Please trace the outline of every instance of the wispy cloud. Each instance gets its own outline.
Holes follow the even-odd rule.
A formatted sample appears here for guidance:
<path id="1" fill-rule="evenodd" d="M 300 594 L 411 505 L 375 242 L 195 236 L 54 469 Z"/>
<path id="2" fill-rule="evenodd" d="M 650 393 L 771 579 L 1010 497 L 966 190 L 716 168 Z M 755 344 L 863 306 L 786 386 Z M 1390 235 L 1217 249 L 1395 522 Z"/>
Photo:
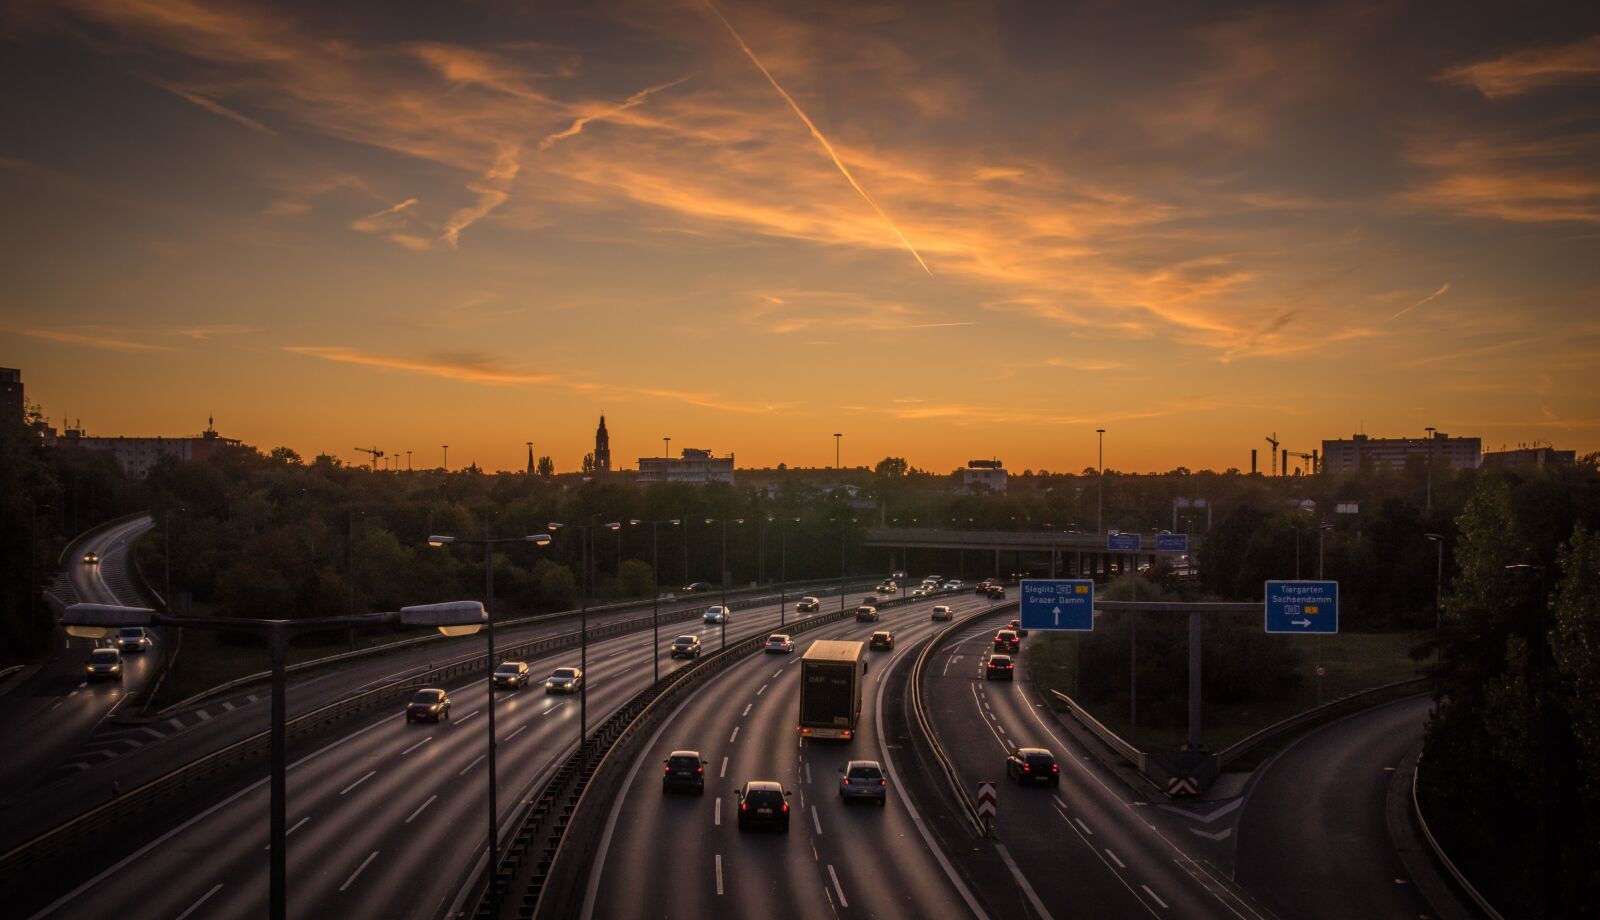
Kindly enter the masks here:
<path id="1" fill-rule="evenodd" d="M 1496 58 L 1450 69 L 1440 75 L 1440 79 L 1469 85 L 1490 99 L 1521 94 L 1550 85 L 1600 76 L 1600 34 L 1565 45 L 1523 49 L 1504 54 Z"/>
<path id="2" fill-rule="evenodd" d="M 473 205 L 459 209 L 447 220 L 441 240 L 452 247 L 456 247 L 461 233 L 505 202 L 509 195 L 509 190 L 520 169 L 519 156 L 520 150 L 512 145 L 500 151 L 493 164 L 480 180 L 469 185 L 469 189 L 478 194 L 478 199 Z"/>
<path id="3" fill-rule="evenodd" d="M 158 345 L 120 337 L 113 334 L 93 331 L 96 327 L 85 327 L 85 331 L 75 331 L 60 329 L 47 329 L 33 328 L 19 330 L 20 334 L 34 338 L 63 344 L 103 350 L 130 352 L 163 351 L 171 350 L 169 346 Z"/>
<path id="4" fill-rule="evenodd" d="M 411 358 L 370 353 L 351 348 L 332 346 L 287 346 L 286 351 L 331 361 L 476 383 L 500 385 L 550 383 L 559 379 L 553 374 L 521 372 L 502 367 L 492 358 L 479 354 L 440 354 L 429 357 Z"/>
<path id="5" fill-rule="evenodd" d="M 1431 294 L 1398 311 L 1389 317 L 1388 322 L 1391 322 L 1422 306 L 1440 298 L 1450 290 L 1451 284 L 1446 282 Z"/>
<path id="6" fill-rule="evenodd" d="M 273 129 L 201 93 L 200 91 L 173 84 L 152 80 L 153 82 L 194 105 L 260 133 L 271 135 L 278 134 Z"/>
<path id="7" fill-rule="evenodd" d="M 656 93 L 682 84 L 689 79 L 687 75 L 673 81 L 649 87 L 634 94 L 622 103 L 610 106 L 579 116 L 566 128 L 561 131 L 548 135 L 540 140 L 538 149 L 543 152 L 561 141 L 581 134 L 585 127 L 595 121 L 609 119 L 638 106 Z"/>
<path id="8" fill-rule="evenodd" d="M 175 330 L 175 334 L 198 341 L 203 341 L 219 337 L 249 334 L 260 331 L 258 327 L 239 324 L 214 324 L 210 325 L 196 326 Z"/>

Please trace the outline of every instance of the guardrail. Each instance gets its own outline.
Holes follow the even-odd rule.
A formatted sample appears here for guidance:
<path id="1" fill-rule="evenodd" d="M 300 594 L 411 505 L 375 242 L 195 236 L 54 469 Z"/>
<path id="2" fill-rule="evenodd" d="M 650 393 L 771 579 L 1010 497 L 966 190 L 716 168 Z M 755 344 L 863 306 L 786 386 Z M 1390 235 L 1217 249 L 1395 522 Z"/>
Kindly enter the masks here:
<path id="1" fill-rule="evenodd" d="M 1354 693 L 1264 727 L 1217 753 L 1219 768 L 1223 768 L 1262 743 L 1324 720 L 1375 706 L 1391 700 L 1413 695 L 1428 688 L 1432 679 L 1424 677 L 1395 682 Z"/>
<path id="2" fill-rule="evenodd" d="M 715 676 L 763 647 L 764 637 L 757 635 L 741 641 L 692 666 L 683 668 L 640 692 L 593 732 L 546 785 L 523 817 L 500 866 L 493 867 L 492 880 L 503 906 L 516 906 L 516 916 L 529 920 L 534 917 L 569 918 L 580 914 L 585 884 L 604 820 L 589 813 L 607 808 L 617 793 L 639 745 L 675 704 Z M 853 604 L 845 609 L 820 614 L 784 626 L 792 636 L 854 615 Z M 478 894 L 471 914 L 478 920 L 493 920 L 497 915 L 488 896 L 490 879 L 479 879 L 474 886 Z M 929 599 L 903 596 L 880 601 L 878 607 L 893 607 Z M 511 905 L 504 900 L 518 881 L 522 897 Z M 536 857 L 530 855 L 535 839 L 542 836 L 544 844 Z"/>
<path id="3" fill-rule="evenodd" d="M 1421 807 L 1418 792 L 1418 777 L 1420 773 L 1421 753 L 1413 769 L 1411 785 L 1411 797 L 1413 812 L 1424 837 L 1436 858 L 1456 884 L 1483 913 L 1491 920 L 1504 920 L 1503 916 L 1482 896 L 1448 856 L 1429 828 Z"/>
<path id="4" fill-rule="evenodd" d="M 1069 696 L 1052 688 L 1051 693 L 1066 704 L 1071 714 L 1103 743 L 1136 767 L 1141 767 L 1143 754 L 1096 719 L 1085 709 Z"/>

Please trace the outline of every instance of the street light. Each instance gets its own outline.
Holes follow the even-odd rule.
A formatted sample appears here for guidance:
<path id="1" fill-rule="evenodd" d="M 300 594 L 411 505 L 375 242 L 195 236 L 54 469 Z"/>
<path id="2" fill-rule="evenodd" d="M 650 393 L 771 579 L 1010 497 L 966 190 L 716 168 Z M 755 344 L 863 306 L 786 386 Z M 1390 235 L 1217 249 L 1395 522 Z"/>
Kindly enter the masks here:
<path id="1" fill-rule="evenodd" d="M 552 532 L 568 526 L 576 527 L 581 531 L 582 565 L 580 576 L 580 670 L 584 677 L 579 686 L 580 721 L 579 744 L 583 743 L 587 733 L 587 691 L 589 684 L 587 669 L 587 613 L 590 567 L 593 547 L 592 532 L 594 524 L 582 524 L 570 525 L 551 521 L 546 528 Z M 618 521 L 604 524 L 607 529 L 617 530 L 622 526 Z"/>
<path id="2" fill-rule="evenodd" d="M 801 519 L 781 517 L 776 519 L 769 517 L 766 521 L 779 523 L 780 527 L 780 629 L 784 628 L 785 620 L 786 592 L 786 527 L 789 522 L 799 523 Z"/>
<path id="3" fill-rule="evenodd" d="M 483 621 L 485 627 L 487 648 L 485 664 L 486 675 L 488 752 L 488 843 L 489 853 L 488 874 L 491 879 L 490 896 L 491 904 L 498 899 L 492 880 L 498 864 L 498 815 L 496 774 L 495 693 L 493 673 L 497 665 L 495 647 L 493 609 L 494 603 L 493 546 L 505 543 L 532 543 L 536 545 L 547 545 L 551 539 L 548 534 L 532 534 L 498 538 L 491 537 L 486 524 L 485 537 L 478 539 L 461 539 L 448 535 L 429 535 L 428 546 L 437 547 L 456 544 L 484 546 L 485 558 L 486 596 Z"/>
<path id="4" fill-rule="evenodd" d="M 271 663 L 271 763 L 269 815 L 269 918 L 283 920 L 287 916 L 286 797 L 286 654 L 291 639 L 305 633 L 363 626 L 432 626 L 449 636 L 470 633 L 489 621 L 482 604 L 468 601 L 406 607 L 397 612 L 291 620 L 197 617 L 158 613 L 149 608 L 83 603 L 67 606 L 60 621 L 71 636 L 96 639 L 105 638 L 113 628 L 162 626 L 183 627 L 247 634 L 265 641 Z"/>
<path id="5" fill-rule="evenodd" d="M 727 555 L 727 519 L 712 519 L 707 518 L 705 524 L 715 523 L 720 520 L 722 533 L 721 550 L 721 565 L 719 573 L 719 582 L 721 586 L 721 600 L 722 614 L 720 626 L 720 647 L 725 648 L 726 642 L 726 627 L 728 618 L 727 601 L 726 597 L 728 576 Z M 734 523 L 742 525 L 746 522 L 743 518 L 734 519 Z"/>
<path id="6" fill-rule="evenodd" d="M 659 574 L 659 525 L 665 523 L 676 526 L 681 523 L 680 519 L 674 519 L 649 521 L 652 532 L 652 565 L 653 587 L 652 630 L 653 639 L 652 645 L 653 679 L 659 682 L 659 607 L 661 580 Z M 637 525 L 642 522 L 632 518 L 629 525 Z"/>
<path id="7" fill-rule="evenodd" d="M 836 440 L 836 458 L 835 469 L 840 469 L 840 439 L 842 439 L 842 433 L 835 433 L 834 436 Z"/>
<path id="8" fill-rule="evenodd" d="M 443 453 L 443 471 L 448 472 L 448 444 L 442 445 Z"/>
<path id="9" fill-rule="evenodd" d="M 1098 436 L 1098 455 L 1097 464 L 1098 468 L 1097 485 L 1097 530 L 1104 536 L 1103 519 L 1103 489 L 1104 475 L 1103 452 L 1103 435 L 1107 429 L 1100 428 L 1095 430 Z"/>

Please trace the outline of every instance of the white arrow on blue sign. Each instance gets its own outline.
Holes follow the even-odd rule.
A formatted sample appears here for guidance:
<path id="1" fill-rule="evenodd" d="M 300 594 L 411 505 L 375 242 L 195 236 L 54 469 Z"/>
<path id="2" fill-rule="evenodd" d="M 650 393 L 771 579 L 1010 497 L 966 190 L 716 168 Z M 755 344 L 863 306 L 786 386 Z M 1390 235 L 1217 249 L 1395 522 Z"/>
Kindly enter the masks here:
<path id="1" fill-rule="evenodd" d="M 1264 609 L 1266 633 L 1317 634 L 1338 634 L 1338 583 L 1334 581 L 1269 581 L 1265 582 Z"/>
<path id="2" fill-rule="evenodd" d="M 1087 579 L 1028 579 L 1020 582 L 1020 600 L 1019 623 L 1022 629 L 1035 630 L 1093 631 L 1094 582 Z"/>

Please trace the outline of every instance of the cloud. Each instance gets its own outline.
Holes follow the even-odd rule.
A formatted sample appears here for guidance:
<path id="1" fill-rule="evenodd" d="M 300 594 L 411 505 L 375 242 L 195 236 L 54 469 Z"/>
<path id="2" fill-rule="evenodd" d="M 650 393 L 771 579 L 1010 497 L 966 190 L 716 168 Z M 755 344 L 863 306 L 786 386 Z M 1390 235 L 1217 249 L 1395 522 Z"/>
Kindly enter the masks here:
<path id="1" fill-rule="evenodd" d="M 477 203 L 457 210 L 447 221 L 441 239 L 453 248 L 457 246 L 460 234 L 506 201 L 509 196 L 509 190 L 520 169 L 518 159 L 520 151 L 516 146 L 504 148 L 497 156 L 494 163 L 478 182 L 469 184 L 469 189 L 478 195 Z"/>
<path id="2" fill-rule="evenodd" d="M 1424 298 L 1400 310 L 1389 317 L 1388 322 L 1395 320 L 1417 308 L 1433 301 L 1447 293 L 1452 286 L 1449 282 L 1445 282 L 1436 291 Z"/>
<path id="3" fill-rule="evenodd" d="M 1471 86 L 1490 99 L 1521 94 L 1551 85 L 1600 76 L 1600 34 L 1565 45 L 1524 49 L 1507 53 L 1493 59 L 1453 68 L 1440 74 L 1439 79 Z"/>
<path id="4" fill-rule="evenodd" d="M 239 324 L 214 324 L 210 325 L 198 326 L 175 330 L 175 334 L 198 341 L 203 341 L 222 336 L 240 335 L 258 332 L 260 328 Z"/>
<path id="5" fill-rule="evenodd" d="M 23 335 L 57 343 L 104 350 L 131 352 L 160 351 L 172 350 L 167 346 L 146 343 L 90 331 L 77 332 L 60 329 L 43 329 L 33 328 L 18 330 Z M 98 327 L 82 327 L 91 330 Z"/>
<path id="6" fill-rule="evenodd" d="M 1432 210 L 1519 223 L 1559 222 L 1600 223 L 1600 132 L 1574 132 L 1570 125 L 1539 126 L 1524 137 L 1506 133 L 1469 132 L 1453 136 L 1440 130 L 1414 139 L 1407 159 L 1426 170 L 1427 179 L 1401 193 L 1400 201 Z"/>
<path id="7" fill-rule="evenodd" d="M 425 358 L 409 358 L 368 353 L 345 347 L 311 346 L 287 346 L 286 351 L 331 361 L 405 372 L 468 382 L 497 385 L 550 383 L 558 379 L 555 375 L 542 373 L 525 373 L 498 367 L 493 359 L 483 355 L 466 353 L 441 354 Z"/>
<path id="8" fill-rule="evenodd" d="M 689 79 L 687 75 L 673 81 L 649 87 L 634 94 L 622 103 L 610 106 L 582 115 L 561 131 L 548 135 L 539 141 L 538 150 L 545 151 L 562 140 L 579 135 L 587 124 L 599 120 L 609 119 L 638 106 L 655 93 L 680 85 Z"/>
<path id="9" fill-rule="evenodd" d="M 179 86 L 152 80 L 157 85 L 161 86 L 181 98 L 212 113 L 233 121 L 257 132 L 276 136 L 277 132 L 263 124 L 228 107 L 196 91 Z"/>
<path id="10" fill-rule="evenodd" d="M 836 331 L 872 332 L 890 332 L 959 327 L 977 325 L 975 321 L 944 320 L 928 317 L 922 309 L 901 302 L 877 300 L 864 295 L 845 291 L 810 290 L 780 290 L 756 296 L 757 303 L 744 312 L 744 321 L 769 333 L 783 335 L 801 332 Z"/>

